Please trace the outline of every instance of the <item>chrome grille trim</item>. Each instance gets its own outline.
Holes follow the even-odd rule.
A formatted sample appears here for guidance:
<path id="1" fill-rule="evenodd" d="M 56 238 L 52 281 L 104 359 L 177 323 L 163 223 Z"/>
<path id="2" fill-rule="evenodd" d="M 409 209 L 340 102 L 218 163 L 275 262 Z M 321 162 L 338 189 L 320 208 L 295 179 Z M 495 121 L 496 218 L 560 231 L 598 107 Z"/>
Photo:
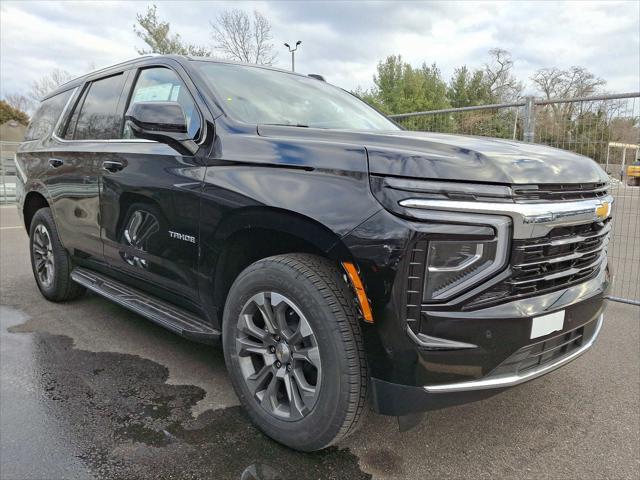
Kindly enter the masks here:
<path id="1" fill-rule="evenodd" d="M 611 224 L 607 224 L 607 226 L 603 230 L 592 235 L 577 235 L 564 238 L 555 239 L 548 242 L 515 247 L 518 249 L 526 250 L 540 247 L 555 246 L 567 245 L 568 244 L 582 242 L 602 237 L 610 233 L 611 229 Z"/>
<path id="2" fill-rule="evenodd" d="M 420 211 L 436 210 L 454 212 L 481 213 L 496 215 L 506 215 L 510 217 L 513 223 L 514 239 L 525 239 L 545 236 L 554 228 L 561 226 L 567 226 L 591 223 L 597 220 L 596 209 L 606 202 L 611 205 L 615 199 L 610 195 L 601 198 L 573 201 L 546 203 L 518 203 L 484 202 L 428 199 L 422 198 L 410 198 L 399 201 L 399 205 L 412 210 L 416 217 L 420 218 Z M 424 219 L 429 219 L 427 214 Z"/>
<path id="3" fill-rule="evenodd" d="M 610 220 L 613 197 L 606 193 L 605 185 L 584 185 L 562 186 L 568 193 L 582 188 L 593 187 L 601 197 L 576 200 L 510 203 L 501 201 L 479 201 L 434 199 L 413 197 L 399 200 L 398 205 L 405 208 L 407 215 L 419 220 L 432 221 L 437 217 L 439 221 L 456 223 L 451 219 L 465 213 L 465 218 L 461 223 L 482 224 L 497 216 L 507 216 L 511 221 L 511 254 L 505 278 L 473 293 L 465 307 L 474 308 L 544 294 L 570 287 L 582 282 L 586 282 L 598 275 L 607 265 L 606 252 L 612 227 Z M 408 318 L 417 319 L 414 313 Z M 419 302 L 409 301 L 414 306 Z"/>
<path id="4" fill-rule="evenodd" d="M 513 199 L 517 202 L 521 202 L 525 203 L 532 202 L 546 202 L 569 201 L 593 198 L 597 198 L 605 196 L 608 192 L 609 184 L 605 182 L 599 183 L 573 184 L 552 184 L 530 185 L 518 185 L 512 187 L 513 193 Z"/>
<path id="5" fill-rule="evenodd" d="M 559 228 L 551 231 L 548 237 L 540 239 L 520 240 L 515 243 L 511 258 L 512 276 L 505 283 L 510 286 L 511 294 L 534 294 L 542 290 L 564 288 L 566 284 L 573 283 L 577 280 L 585 280 L 597 273 L 606 260 L 606 255 L 612 223 L 607 219 L 605 222 L 594 222 L 590 224 Z"/>
<path id="6" fill-rule="evenodd" d="M 538 276 L 521 280 L 515 280 L 513 279 L 507 281 L 509 283 L 516 286 L 545 281 L 556 280 L 556 279 L 575 275 L 587 270 L 592 269 L 600 265 L 606 255 L 602 252 L 595 261 L 583 267 L 573 267 L 550 274 L 546 275 Z"/>
<path id="7" fill-rule="evenodd" d="M 604 248 L 608 245 L 608 242 L 603 242 L 601 245 L 594 249 L 582 252 L 577 252 L 567 255 L 555 257 L 551 257 L 545 258 L 539 261 L 535 261 L 527 263 L 523 263 L 516 266 L 520 267 L 527 267 L 544 264 L 560 263 L 560 262 L 572 260 L 582 258 L 589 255 L 600 252 Z"/>

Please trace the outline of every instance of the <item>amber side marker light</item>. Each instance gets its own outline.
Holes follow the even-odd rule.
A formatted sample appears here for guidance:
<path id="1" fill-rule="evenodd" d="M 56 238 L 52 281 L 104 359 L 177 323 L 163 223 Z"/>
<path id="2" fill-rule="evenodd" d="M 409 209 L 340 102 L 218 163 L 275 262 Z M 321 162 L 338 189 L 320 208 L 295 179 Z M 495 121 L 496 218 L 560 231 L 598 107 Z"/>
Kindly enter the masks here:
<path id="1" fill-rule="evenodd" d="M 372 311 L 361 280 L 356 268 L 352 262 L 341 262 L 348 276 L 351 283 L 355 290 L 359 305 L 365 321 L 368 323 L 373 323 Z"/>

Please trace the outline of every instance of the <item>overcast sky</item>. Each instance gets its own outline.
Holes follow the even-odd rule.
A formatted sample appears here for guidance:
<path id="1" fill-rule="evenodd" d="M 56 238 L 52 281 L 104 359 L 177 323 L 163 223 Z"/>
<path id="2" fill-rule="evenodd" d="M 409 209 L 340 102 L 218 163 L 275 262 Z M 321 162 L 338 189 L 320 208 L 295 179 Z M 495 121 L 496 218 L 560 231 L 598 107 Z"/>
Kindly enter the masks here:
<path id="1" fill-rule="evenodd" d="M 515 74 L 524 81 L 540 67 L 581 65 L 608 81 L 607 90 L 614 92 L 638 91 L 640 87 L 640 1 L 591 2 L 398 2 L 203 2 L 157 2 L 159 15 L 171 23 L 171 28 L 190 43 L 211 45 L 209 21 L 223 10 L 234 7 L 260 11 L 272 22 L 275 46 L 278 53 L 277 66 L 289 68 L 290 57 L 282 43 L 303 40 L 296 57 L 296 70 L 305 73 L 322 73 L 331 82 L 348 89 L 370 86 L 377 62 L 388 55 L 398 53 L 414 65 L 436 62 L 447 80 L 455 67 L 464 64 L 479 68 L 487 59 L 487 51 L 496 46 L 510 51 L 515 61 Z M 134 57 L 143 44 L 133 33 L 136 13 L 145 11 L 148 2 L 15 2 L 2 0 L 0 17 L 1 55 L 1 93 L 25 92 L 30 82 L 58 66 L 78 76 L 98 66 L 105 66 Z"/>

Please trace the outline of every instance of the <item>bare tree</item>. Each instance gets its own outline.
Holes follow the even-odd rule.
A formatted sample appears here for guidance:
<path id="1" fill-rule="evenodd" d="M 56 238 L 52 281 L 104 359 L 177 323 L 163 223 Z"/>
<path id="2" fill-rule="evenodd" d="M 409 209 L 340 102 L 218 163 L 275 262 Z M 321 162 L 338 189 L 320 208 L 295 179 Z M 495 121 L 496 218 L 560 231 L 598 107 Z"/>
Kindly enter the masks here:
<path id="1" fill-rule="evenodd" d="M 27 96 L 35 105 L 44 97 L 58 86 L 68 81 L 73 77 L 70 73 L 62 69 L 56 68 L 46 75 L 45 75 L 38 80 L 33 81 L 30 86 Z"/>
<path id="2" fill-rule="evenodd" d="M 606 83 L 606 81 L 596 76 L 583 67 L 578 66 L 574 66 L 566 70 L 563 70 L 555 67 L 540 69 L 530 78 L 544 96 L 548 99 L 561 98 L 582 97 L 592 95 L 598 92 Z"/>
<path id="3" fill-rule="evenodd" d="M 257 11 L 253 11 L 253 19 L 244 11 L 235 9 L 225 11 L 217 17 L 216 23 L 210 22 L 212 30 L 212 38 L 216 42 L 215 47 L 230 59 L 242 62 L 268 65 L 272 65 L 277 55 L 273 50 L 271 25 L 267 18 Z"/>
<path id="4" fill-rule="evenodd" d="M 486 85 L 495 101 L 504 102 L 509 102 L 515 100 L 521 96 L 523 88 L 522 82 L 517 79 L 513 73 L 513 67 L 514 63 L 509 52 L 503 49 L 495 48 L 488 51 L 492 59 L 490 63 L 485 64 L 484 69 Z"/>
<path id="5" fill-rule="evenodd" d="M 40 101 L 48 94 L 60 85 L 68 81 L 73 77 L 70 73 L 62 69 L 57 68 L 37 80 L 32 81 L 26 94 L 16 92 L 12 93 L 6 94 L 3 100 L 11 107 L 19 111 L 25 112 L 30 115 L 36 110 Z"/>
<path id="6" fill-rule="evenodd" d="M 26 95 L 19 93 L 8 93 L 4 99 L 8 105 L 15 109 L 20 111 L 27 112 L 31 107 L 32 103 L 30 99 Z"/>
<path id="7" fill-rule="evenodd" d="M 566 70 L 560 69 L 555 67 L 539 69 L 531 78 L 533 82 L 546 99 L 554 99 L 584 97 L 597 94 L 606 83 L 606 81 L 596 76 L 583 67 L 577 66 L 573 66 Z M 552 104 L 551 107 L 557 120 L 562 118 L 567 119 L 573 115 L 576 104 L 570 103 L 563 104 Z"/>
<path id="8" fill-rule="evenodd" d="M 138 24 L 133 26 L 135 34 L 147 44 L 151 48 L 147 49 L 137 49 L 139 54 L 157 53 L 162 54 L 171 54 L 201 56 L 210 56 L 211 52 L 207 47 L 184 43 L 178 33 L 170 35 L 170 24 L 158 18 L 157 9 L 156 4 L 147 7 L 146 13 L 142 14 L 138 13 L 136 17 Z"/>

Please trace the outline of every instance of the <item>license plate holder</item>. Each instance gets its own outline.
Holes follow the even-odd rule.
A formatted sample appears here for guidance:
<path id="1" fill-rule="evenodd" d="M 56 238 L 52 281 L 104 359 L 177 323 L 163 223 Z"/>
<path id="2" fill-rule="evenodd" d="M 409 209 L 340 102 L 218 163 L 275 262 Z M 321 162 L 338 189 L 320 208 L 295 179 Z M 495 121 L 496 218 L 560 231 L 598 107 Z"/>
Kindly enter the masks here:
<path id="1" fill-rule="evenodd" d="M 538 338 L 557 331 L 562 331 L 564 328 L 565 310 L 560 310 L 560 311 L 541 316 L 533 317 L 531 330 L 530 339 Z"/>

